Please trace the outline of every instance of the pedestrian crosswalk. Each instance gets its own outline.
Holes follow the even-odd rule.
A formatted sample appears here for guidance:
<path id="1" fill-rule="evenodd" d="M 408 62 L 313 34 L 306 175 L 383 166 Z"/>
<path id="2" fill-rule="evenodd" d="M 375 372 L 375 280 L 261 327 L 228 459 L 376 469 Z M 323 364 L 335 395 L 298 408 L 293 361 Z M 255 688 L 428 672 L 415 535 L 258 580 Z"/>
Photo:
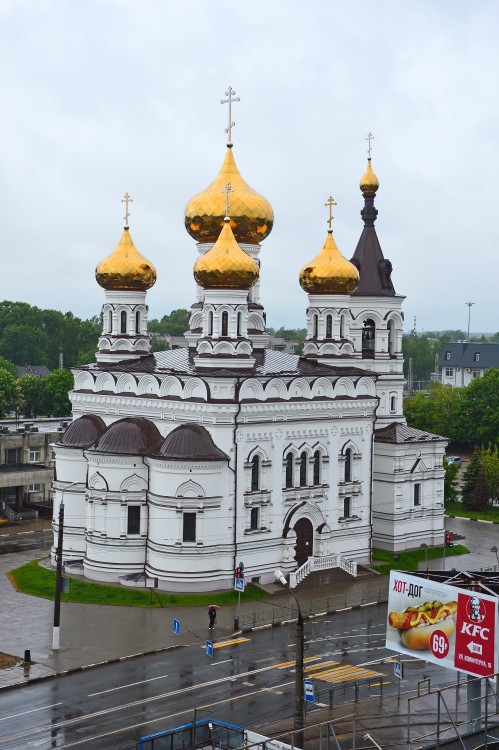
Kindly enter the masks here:
<path id="1" fill-rule="evenodd" d="M 360 666 L 340 664 L 337 660 L 324 660 L 319 656 L 309 656 L 304 658 L 304 672 L 307 678 L 314 679 L 328 683 L 337 684 L 367 680 L 378 677 L 382 680 L 385 676 L 382 672 Z M 282 670 L 288 668 L 293 671 L 295 664 L 295 660 L 292 660 L 272 665 L 273 668 Z"/>

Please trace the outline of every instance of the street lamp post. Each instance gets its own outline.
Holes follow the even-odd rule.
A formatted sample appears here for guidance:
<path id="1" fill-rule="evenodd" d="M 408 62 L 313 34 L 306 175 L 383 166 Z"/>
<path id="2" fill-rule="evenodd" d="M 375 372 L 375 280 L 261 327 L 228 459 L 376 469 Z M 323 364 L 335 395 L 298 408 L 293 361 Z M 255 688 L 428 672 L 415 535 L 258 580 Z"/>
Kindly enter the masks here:
<path id="1" fill-rule="evenodd" d="M 467 336 L 467 340 L 469 343 L 470 331 L 470 322 L 471 308 L 475 303 L 470 301 L 465 303 L 468 307 L 468 325 Z"/>
<path id="2" fill-rule="evenodd" d="M 303 618 L 299 601 L 295 594 L 288 584 L 288 583 L 281 569 L 277 569 L 274 573 L 276 580 L 286 587 L 293 597 L 297 606 L 298 614 L 296 622 L 295 639 L 295 689 L 294 712 L 294 745 L 302 750 L 304 747 L 304 715 L 305 711 L 304 688 L 304 631 Z"/>
<path id="3" fill-rule="evenodd" d="M 60 610 L 62 586 L 62 570 L 64 519 L 64 492 L 71 487 L 79 483 L 77 481 L 69 484 L 61 490 L 61 502 L 59 507 L 58 526 L 58 539 L 55 556 L 56 562 L 56 582 L 54 604 L 54 611 L 53 632 L 52 649 L 57 651 L 60 647 Z"/>

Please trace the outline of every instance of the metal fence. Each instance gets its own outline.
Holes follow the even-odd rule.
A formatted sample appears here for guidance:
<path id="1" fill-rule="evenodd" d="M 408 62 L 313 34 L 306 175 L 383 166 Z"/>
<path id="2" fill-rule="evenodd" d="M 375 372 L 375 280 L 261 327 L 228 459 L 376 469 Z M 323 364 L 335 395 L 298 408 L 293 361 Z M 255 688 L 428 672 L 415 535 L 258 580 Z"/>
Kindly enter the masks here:
<path id="1" fill-rule="evenodd" d="M 386 582 L 385 585 L 375 588 L 370 588 L 366 590 L 353 590 L 345 593 L 302 602 L 300 604 L 303 617 L 312 617 L 347 609 L 385 602 L 388 600 L 388 586 Z M 271 625 L 277 625 L 297 618 L 298 613 L 296 603 L 283 606 L 275 606 L 264 609 L 257 609 L 252 612 L 245 612 L 240 615 L 239 626 L 242 631 Z"/>

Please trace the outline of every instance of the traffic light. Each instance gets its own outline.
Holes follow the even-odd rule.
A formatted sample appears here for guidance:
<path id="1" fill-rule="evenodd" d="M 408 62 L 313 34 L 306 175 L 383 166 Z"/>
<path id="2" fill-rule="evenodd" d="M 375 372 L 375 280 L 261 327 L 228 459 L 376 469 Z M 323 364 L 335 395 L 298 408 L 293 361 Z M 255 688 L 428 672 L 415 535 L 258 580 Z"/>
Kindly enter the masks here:
<path id="1" fill-rule="evenodd" d="M 244 572 L 242 567 L 240 566 L 239 565 L 236 569 L 236 579 L 243 579 L 244 577 Z"/>
<path id="2" fill-rule="evenodd" d="M 451 548 L 453 547 L 453 543 L 451 540 L 451 533 L 450 531 L 446 531 L 445 534 L 445 547 L 447 548 Z"/>

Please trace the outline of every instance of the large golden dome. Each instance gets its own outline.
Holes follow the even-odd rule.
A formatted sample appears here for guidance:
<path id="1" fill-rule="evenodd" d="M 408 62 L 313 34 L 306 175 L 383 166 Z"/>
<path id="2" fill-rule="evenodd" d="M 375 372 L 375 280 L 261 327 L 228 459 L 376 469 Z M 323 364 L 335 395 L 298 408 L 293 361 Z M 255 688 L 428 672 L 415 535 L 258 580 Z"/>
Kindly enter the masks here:
<path id="1" fill-rule="evenodd" d="M 324 246 L 318 255 L 301 269 L 299 279 L 301 287 L 309 294 L 349 294 L 357 287 L 359 280 L 359 273 L 355 266 L 342 256 L 336 244 L 331 230 L 329 230 Z"/>
<path id="2" fill-rule="evenodd" d="M 198 258 L 194 266 L 194 276 L 197 283 L 205 289 L 249 289 L 257 280 L 259 276 L 259 268 L 256 262 L 238 244 L 234 236 L 231 226 L 231 219 L 225 218 L 222 230 L 216 242 L 210 250 Z"/>
<path id="3" fill-rule="evenodd" d="M 129 233 L 129 229 L 125 227 L 119 243 L 113 252 L 97 265 L 95 273 L 98 284 L 106 290 L 137 290 L 144 291 L 152 287 L 156 281 L 157 275 L 156 270 L 152 264 L 138 252 Z"/>
<path id="4" fill-rule="evenodd" d="M 360 181 L 360 188 L 363 193 L 376 193 L 379 187 L 379 183 L 378 179 L 372 169 L 371 164 L 371 158 L 368 158 L 368 161 L 366 170 Z"/>
<path id="5" fill-rule="evenodd" d="M 185 210 L 185 225 L 188 232 L 196 241 L 203 243 L 211 243 L 216 241 L 224 223 L 226 199 L 224 193 L 224 186 L 229 182 L 233 191 L 230 197 L 230 222 L 236 241 L 240 243 L 258 244 L 268 236 L 272 229 L 274 218 L 272 207 L 267 200 L 252 189 L 243 179 L 236 165 L 231 147 L 229 146 L 221 169 L 218 175 L 207 188 L 190 199 Z"/>

